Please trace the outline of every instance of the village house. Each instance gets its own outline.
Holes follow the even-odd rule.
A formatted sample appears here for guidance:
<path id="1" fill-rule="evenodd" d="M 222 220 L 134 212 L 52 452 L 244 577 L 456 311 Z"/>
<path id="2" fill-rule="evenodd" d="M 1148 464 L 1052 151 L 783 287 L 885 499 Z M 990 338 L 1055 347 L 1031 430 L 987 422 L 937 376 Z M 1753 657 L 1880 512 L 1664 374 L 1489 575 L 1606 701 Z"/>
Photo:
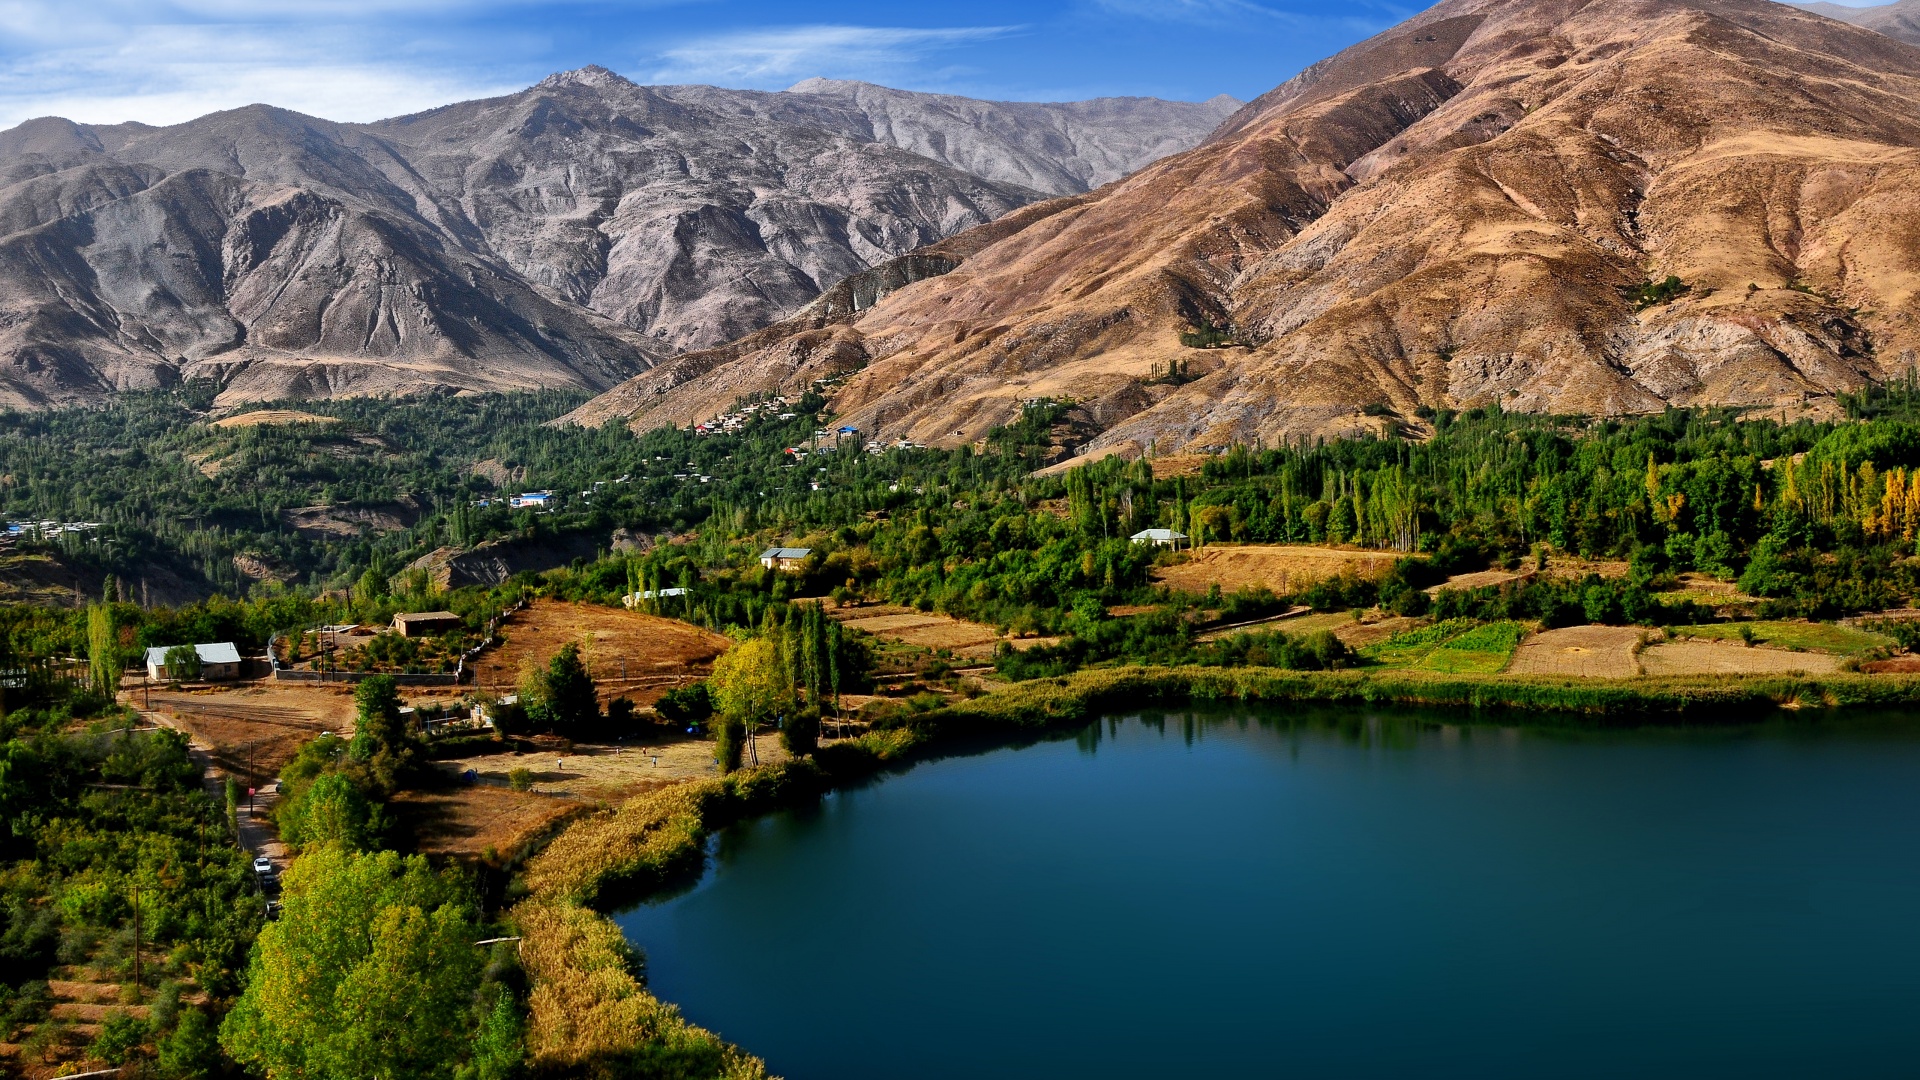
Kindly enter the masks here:
<path id="1" fill-rule="evenodd" d="M 153 646 L 146 651 L 145 661 L 149 678 L 156 681 L 174 681 L 181 678 L 196 678 L 202 681 L 218 681 L 236 679 L 240 676 L 242 661 L 236 645 L 230 642 L 192 645 L 193 649 L 199 660 L 199 671 L 197 675 L 186 672 L 174 673 L 168 665 L 168 654 L 181 646 Z"/>
<path id="2" fill-rule="evenodd" d="M 437 611 L 414 613 L 399 613 L 394 616 L 392 626 L 404 637 L 415 637 L 440 633 L 460 628 L 462 624 L 461 617 L 449 611 Z"/>
<path id="3" fill-rule="evenodd" d="M 811 548 L 770 547 L 761 553 L 759 558 L 763 567 L 779 570 L 802 570 L 806 560 L 811 553 Z"/>
<path id="4" fill-rule="evenodd" d="M 1129 540 L 1135 544 L 1151 544 L 1157 547 L 1169 547 L 1177 549 L 1189 539 L 1185 534 L 1166 528 L 1150 528 L 1132 535 Z"/>

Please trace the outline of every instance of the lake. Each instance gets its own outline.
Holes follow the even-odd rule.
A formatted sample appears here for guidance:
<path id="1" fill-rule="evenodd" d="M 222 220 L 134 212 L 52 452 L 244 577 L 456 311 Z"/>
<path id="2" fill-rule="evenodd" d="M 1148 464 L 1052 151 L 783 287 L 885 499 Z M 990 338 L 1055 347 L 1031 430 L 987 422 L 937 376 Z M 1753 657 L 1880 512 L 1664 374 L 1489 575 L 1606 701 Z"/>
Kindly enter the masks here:
<path id="1" fill-rule="evenodd" d="M 645 956 L 652 990 L 792 1080 L 1238 1076 L 1349 1077 L 1911 1077 L 1920 1062 L 1920 726 L 1892 719 L 1731 729 L 1612 732 L 1449 725 L 1441 713 L 1304 709 L 1110 718 L 1068 739 L 938 759 L 715 836 L 706 874 L 688 890 L 617 917 Z"/>

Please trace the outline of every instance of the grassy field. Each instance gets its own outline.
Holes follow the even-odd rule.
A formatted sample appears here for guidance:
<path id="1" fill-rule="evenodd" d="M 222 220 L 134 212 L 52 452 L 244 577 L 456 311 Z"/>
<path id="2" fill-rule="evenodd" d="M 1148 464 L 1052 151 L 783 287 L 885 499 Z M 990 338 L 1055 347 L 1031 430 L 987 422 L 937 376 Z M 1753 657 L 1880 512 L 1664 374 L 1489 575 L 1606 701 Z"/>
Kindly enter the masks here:
<path id="1" fill-rule="evenodd" d="M 1530 631 L 1527 625 L 1509 620 L 1481 625 L 1450 639 L 1427 655 L 1418 666 L 1425 670 L 1446 673 L 1496 673 L 1505 668 L 1522 638 Z"/>
<path id="2" fill-rule="evenodd" d="M 1363 657 L 1379 665 L 1394 667 L 1415 667 L 1444 645 L 1475 628 L 1474 620 L 1467 619 L 1455 619 L 1436 623 L 1399 633 L 1383 641 L 1364 647 L 1361 651 Z"/>
<path id="3" fill-rule="evenodd" d="M 1841 656 L 1856 655 L 1875 648 L 1890 647 L 1895 643 L 1886 636 L 1836 624 L 1789 620 L 1779 620 L 1672 627 L 1670 632 L 1677 638 L 1688 637 L 1736 641 L 1743 641 L 1741 631 L 1748 628 L 1754 636 L 1754 643 L 1771 647 L 1825 653 Z"/>

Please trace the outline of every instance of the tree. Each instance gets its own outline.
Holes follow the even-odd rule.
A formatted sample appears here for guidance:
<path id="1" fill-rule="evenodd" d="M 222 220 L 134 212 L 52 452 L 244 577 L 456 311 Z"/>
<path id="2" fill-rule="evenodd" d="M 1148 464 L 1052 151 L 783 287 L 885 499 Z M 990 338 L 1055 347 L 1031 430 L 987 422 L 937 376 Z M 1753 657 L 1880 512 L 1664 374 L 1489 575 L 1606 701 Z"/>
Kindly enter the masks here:
<path id="1" fill-rule="evenodd" d="M 98 694 L 111 698 L 117 693 L 121 670 L 111 610 L 103 603 L 88 606 L 88 645 L 92 688 Z"/>
<path id="2" fill-rule="evenodd" d="M 762 637 L 736 644 L 719 658 L 708 681 L 709 692 L 718 713 L 752 727 L 773 717 L 790 697 L 791 685 L 786 679 L 780 651 L 774 642 Z"/>
<path id="3" fill-rule="evenodd" d="M 175 681 L 191 681 L 199 676 L 201 669 L 201 663 L 197 650 L 188 644 L 171 647 L 164 655 L 163 663 L 169 679 Z"/>
<path id="4" fill-rule="evenodd" d="M 326 773 L 313 780 L 277 817 L 285 841 L 298 845 L 337 844 L 351 850 L 365 850 L 373 846 L 379 832 L 378 809 L 351 779 L 339 773 Z"/>
<path id="5" fill-rule="evenodd" d="M 383 797 L 395 790 L 418 763 L 420 754 L 418 741 L 402 720 L 399 713 L 400 703 L 395 680 L 386 674 L 362 679 L 355 691 L 357 715 L 355 736 L 349 748 L 349 759 L 366 769 L 368 784 L 376 795 Z"/>
<path id="6" fill-rule="evenodd" d="M 337 846 L 326 846 L 306 852 L 287 872 L 280 918 L 264 927 L 252 953 L 247 987 L 221 1027 L 220 1043 L 234 1059 L 276 1080 L 386 1080 L 399 1077 L 453 1078 L 471 1049 L 477 1024 L 472 1009 L 483 971 L 472 901 L 453 881 L 435 874 L 422 857 L 404 858 L 393 852 L 357 854 Z"/>
<path id="7" fill-rule="evenodd" d="M 590 675 L 581 659 L 578 644 L 568 642 L 552 657 L 543 676 L 544 702 L 550 721 L 558 731 L 576 733 L 591 726 L 599 717 L 597 695 Z"/>

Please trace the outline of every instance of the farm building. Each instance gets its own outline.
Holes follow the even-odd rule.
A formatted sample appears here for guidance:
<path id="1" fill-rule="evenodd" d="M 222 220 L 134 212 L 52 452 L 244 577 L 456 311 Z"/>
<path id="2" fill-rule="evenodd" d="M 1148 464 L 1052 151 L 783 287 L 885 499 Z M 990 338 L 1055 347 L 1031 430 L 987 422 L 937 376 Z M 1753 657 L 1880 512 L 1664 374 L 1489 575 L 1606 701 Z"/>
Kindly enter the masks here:
<path id="1" fill-rule="evenodd" d="M 509 508 L 514 509 L 520 509 L 524 508 L 540 510 L 550 510 L 557 504 L 554 494 L 550 491 L 523 492 L 509 497 Z"/>
<path id="2" fill-rule="evenodd" d="M 761 553 L 759 557 L 761 564 L 765 567 L 780 570 L 798 570 L 803 568 L 805 561 L 811 553 L 811 548 L 770 547 Z"/>
<path id="3" fill-rule="evenodd" d="M 658 598 L 662 599 L 686 596 L 689 592 L 687 588 L 675 587 L 656 590 L 649 590 L 623 595 L 622 602 L 625 607 L 631 609 L 640 603 Z"/>
<path id="4" fill-rule="evenodd" d="M 240 676 L 241 659 L 236 646 L 230 642 L 192 645 L 200 663 L 197 675 L 185 672 L 175 674 L 167 663 L 168 654 L 180 646 L 156 646 L 148 649 L 145 658 L 149 678 L 158 681 L 173 681 L 177 678 L 195 678 L 205 681 L 233 680 Z"/>
<path id="5" fill-rule="evenodd" d="M 1150 544 L 1160 547 L 1178 548 L 1189 538 L 1184 534 L 1167 528 L 1150 528 L 1130 536 L 1130 541 L 1135 544 Z"/>
<path id="6" fill-rule="evenodd" d="M 393 628 L 406 638 L 446 632 L 462 626 L 462 619 L 451 611 L 438 611 L 415 613 L 398 613 L 393 618 Z"/>

